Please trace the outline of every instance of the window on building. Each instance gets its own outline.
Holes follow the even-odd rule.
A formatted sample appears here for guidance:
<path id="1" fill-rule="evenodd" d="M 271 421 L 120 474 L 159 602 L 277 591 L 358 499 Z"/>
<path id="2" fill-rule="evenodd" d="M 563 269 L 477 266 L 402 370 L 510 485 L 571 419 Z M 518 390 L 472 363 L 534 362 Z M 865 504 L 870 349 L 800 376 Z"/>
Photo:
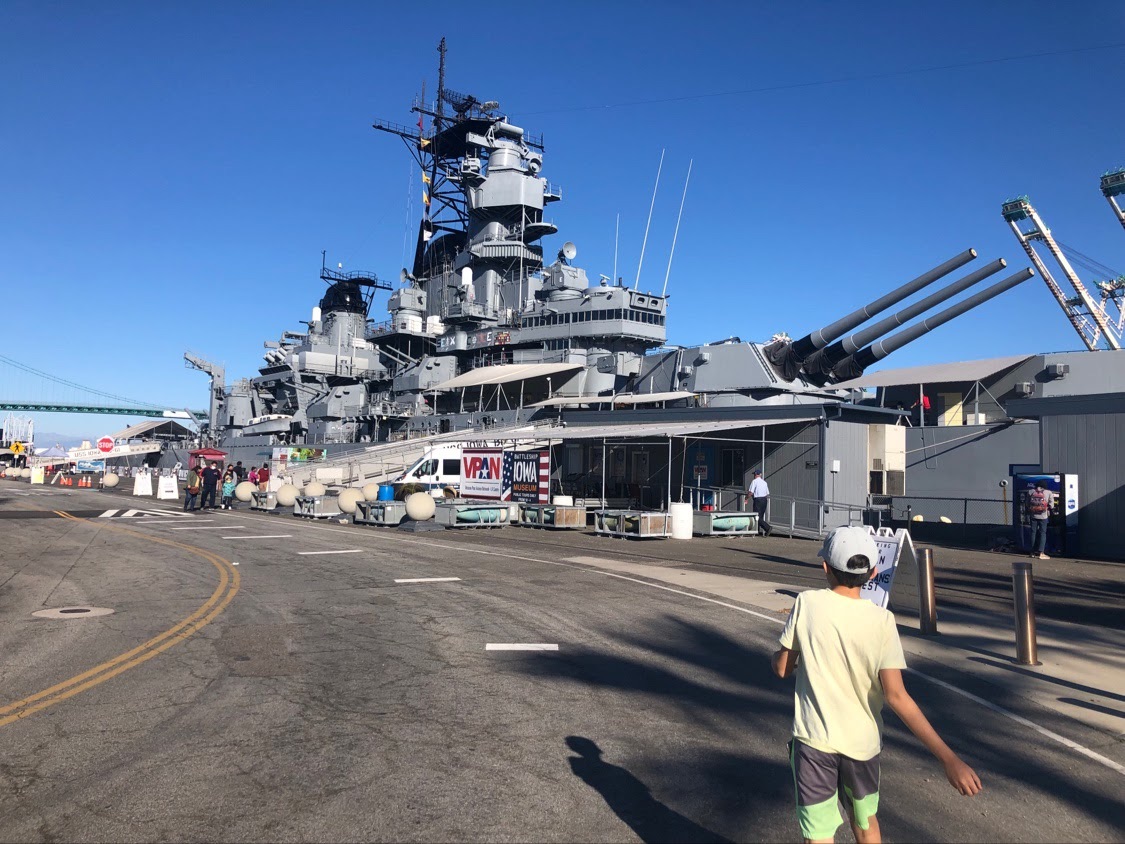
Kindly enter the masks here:
<path id="1" fill-rule="evenodd" d="M 745 480 L 745 451 L 740 448 L 722 448 L 720 456 L 720 485 L 724 487 L 741 487 Z"/>

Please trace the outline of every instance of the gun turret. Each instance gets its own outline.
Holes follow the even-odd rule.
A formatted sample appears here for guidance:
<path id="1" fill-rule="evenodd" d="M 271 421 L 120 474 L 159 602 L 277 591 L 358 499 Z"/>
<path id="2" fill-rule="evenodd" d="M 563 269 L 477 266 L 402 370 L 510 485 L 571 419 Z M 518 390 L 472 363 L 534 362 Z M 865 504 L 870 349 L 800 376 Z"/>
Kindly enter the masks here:
<path id="1" fill-rule="evenodd" d="M 905 299 L 919 290 L 977 257 L 975 249 L 969 249 L 874 301 L 827 326 L 788 344 L 780 343 L 765 349 L 771 363 L 778 367 L 783 377 L 791 381 L 796 375 L 805 359 L 878 313 Z"/>
<path id="2" fill-rule="evenodd" d="M 873 325 L 821 349 L 806 358 L 803 364 L 804 371 L 811 375 L 829 373 L 835 364 L 867 345 L 877 338 L 969 288 L 1007 266 L 1005 259 L 999 259 L 981 268 L 948 286 L 878 322 Z"/>
<path id="3" fill-rule="evenodd" d="M 1003 280 L 969 297 L 949 308 L 927 318 L 895 334 L 878 341 L 841 360 L 833 369 L 833 375 L 838 381 L 860 377 L 868 366 L 945 323 L 1020 284 L 1034 276 L 1032 268 L 1025 268 Z"/>

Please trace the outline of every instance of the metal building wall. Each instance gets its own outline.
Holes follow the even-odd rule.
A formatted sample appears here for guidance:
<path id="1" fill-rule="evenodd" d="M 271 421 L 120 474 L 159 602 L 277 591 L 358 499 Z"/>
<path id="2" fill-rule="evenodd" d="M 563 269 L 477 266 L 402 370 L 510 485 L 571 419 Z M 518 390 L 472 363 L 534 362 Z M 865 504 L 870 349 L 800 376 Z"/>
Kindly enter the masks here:
<path id="1" fill-rule="evenodd" d="M 789 525 L 791 518 L 795 527 L 814 531 L 818 530 L 820 443 L 817 423 L 796 423 L 785 425 L 767 426 L 759 430 L 759 436 L 767 440 L 763 445 L 748 443 L 747 468 L 747 484 L 752 477 L 752 470 L 760 467 L 770 488 L 770 520 L 780 530 Z"/>
<path id="2" fill-rule="evenodd" d="M 829 502 L 824 524 L 826 530 L 839 526 L 859 523 L 866 505 L 868 488 L 868 425 L 831 420 L 825 428 L 824 458 L 821 465 L 825 501 Z M 840 460 L 840 472 L 831 473 L 833 460 Z"/>
<path id="3" fill-rule="evenodd" d="M 1125 558 L 1125 437 L 1125 413 L 1088 413 L 1077 415 L 1043 415 L 1040 422 L 1042 465 L 1044 472 L 1074 473 L 1079 476 L 1079 518 L 1080 554 L 1118 559 Z"/>
<path id="4" fill-rule="evenodd" d="M 1040 463 L 1040 437 L 1037 423 L 1031 420 L 1011 425 L 970 426 L 908 428 L 906 432 L 907 459 L 906 478 L 907 496 L 996 499 L 1003 497 L 999 481 L 1008 478 L 1011 464 L 1036 465 Z"/>

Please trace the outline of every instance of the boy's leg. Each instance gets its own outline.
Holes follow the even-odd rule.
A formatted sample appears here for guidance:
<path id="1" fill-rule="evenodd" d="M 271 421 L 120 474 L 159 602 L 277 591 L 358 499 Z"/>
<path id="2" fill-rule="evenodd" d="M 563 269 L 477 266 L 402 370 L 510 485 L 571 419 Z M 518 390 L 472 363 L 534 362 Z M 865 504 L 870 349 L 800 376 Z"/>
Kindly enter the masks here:
<path id="1" fill-rule="evenodd" d="M 879 800 L 880 756 L 876 755 L 872 759 L 860 761 L 841 756 L 839 760 L 840 768 L 840 782 L 844 792 L 845 804 L 857 842 L 861 844 L 880 844 L 881 834 L 876 816 Z"/>
<path id="2" fill-rule="evenodd" d="M 793 739 L 790 744 L 790 760 L 795 782 L 798 820 L 803 838 L 808 842 L 832 842 L 836 831 L 843 821 L 839 811 L 838 783 L 839 779 L 839 762 L 842 758 L 835 754 L 820 751 Z"/>

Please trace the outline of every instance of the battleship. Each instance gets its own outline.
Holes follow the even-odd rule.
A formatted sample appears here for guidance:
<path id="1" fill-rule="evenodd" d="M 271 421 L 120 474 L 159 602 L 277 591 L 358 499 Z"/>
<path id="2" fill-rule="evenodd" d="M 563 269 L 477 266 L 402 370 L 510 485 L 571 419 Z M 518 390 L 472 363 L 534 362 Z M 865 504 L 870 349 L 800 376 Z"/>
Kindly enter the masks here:
<path id="1" fill-rule="evenodd" d="M 563 193 L 543 175 L 544 140 L 510 121 L 496 100 L 482 100 L 446 87 L 443 38 L 435 99 L 413 101 L 414 125 L 377 120 L 373 129 L 401 140 L 418 167 L 425 195 L 412 264 L 393 285 L 374 273 L 321 267 L 326 289 L 300 331 L 286 331 L 267 343 L 258 375 L 226 385 L 224 369 L 192 353 L 185 354 L 186 363 L 211 378 L 208 418 L 197 441 L 254 461 L 276 446 L 329 446 L 336 455 L 394 440 L 520 424 L 565 409 L 570 415 L 629 405 L 661 408 L 819 405 L 849 403 L 855 393 L 833 388 L 896 349 L 1033 276 L 1028 268 L 896 333 L 887 334 L 1004 268 L 1004 260 L 993 262 L 867 328 L 854 329 L 977 258 L 970 248 L 826 327 L 795 340 L 782 333 L 760 342 L 732 338 L 690 347 L 668 344 L 668 297 L 602 275 L 595 284 L 577 262 L 577 245 L 565 240 L 552 256 L 544 242 L 559 232 L 546 213 Z M 389 318 L 379 322 L 369 315 L 377 292 L 389 291 Z"/>

